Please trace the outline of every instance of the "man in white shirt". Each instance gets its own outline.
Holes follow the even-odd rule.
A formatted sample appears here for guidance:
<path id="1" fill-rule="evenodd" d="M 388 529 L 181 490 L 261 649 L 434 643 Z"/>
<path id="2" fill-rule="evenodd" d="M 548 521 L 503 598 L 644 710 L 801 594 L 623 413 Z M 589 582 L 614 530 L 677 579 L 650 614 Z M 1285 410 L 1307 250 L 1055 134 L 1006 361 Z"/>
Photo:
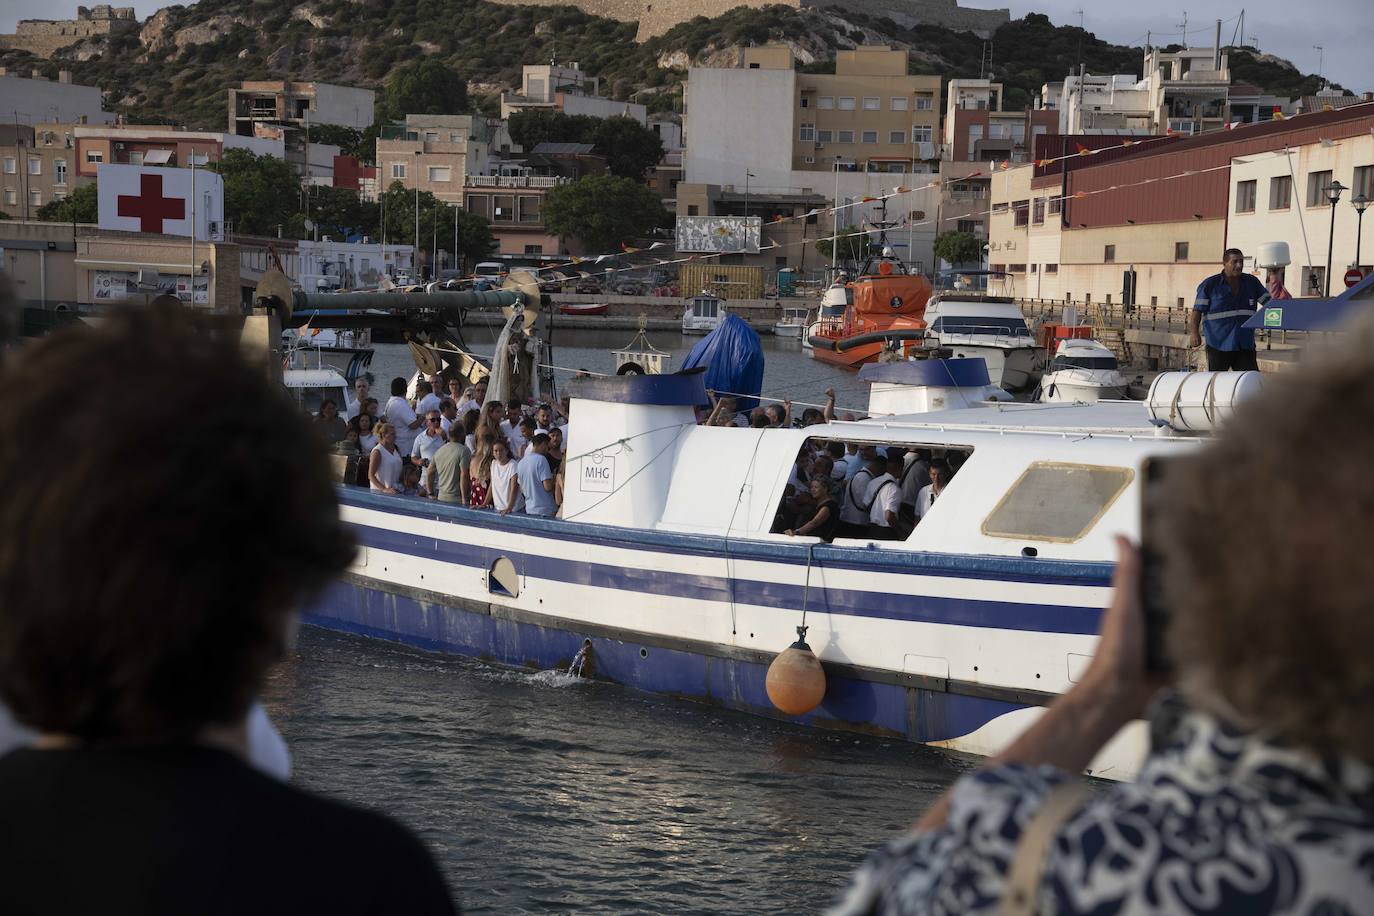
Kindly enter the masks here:
<path id="1" fill-rule="evenodd" d="M 839 522 L 835 536 L 861 538 L 867 536 L 869 520 L 868 515 L 871 505 L 865 498 L 870 482 L 883 471 L 876 472 L 869 467 L 860 467 L 848 481 L 843 489 Z M 864 445 L 861 453 L 852 457 L 855 464 L 862 459 L 873 460 L 876 454 L 872 446 Z"/>
<path id="2" fill-rule="evenodd" d="M 930 451 L 926 449 L 914 449 L 907 452 L 904 467 L 899 478 L 902 492 L 902 515 L 904 524 L 911 526 L 915 523 L 914 507 L 919 491 L 930 483 L 929 471 Z"/>
<path id="3" fill-rule="evenodd" d="M 537 408 L 535 414 L 535 419 L 537 426 L 537 431 L 547 434 L 554 426 L 554 421 L 551 407 L 547 404 L 540 404 Z"/>
<path id="4" fill-rule="evenodd" d="M 396 445 L 403 456 L 409 454 L 423 421 L 415 412 L 406 398 L 406 380 L 398 377 L 393 380 L 391 387 L 392 395 L 385 405 L 384 412 L 385 420 L 396 428 Z"/>
<path id="5" fill-rule="evenodd" d="M 517 466 L 516 477 L 520 491 L 525 499 L 526 514 L 552 517 L 558 509 L 554 496 L 554 479 L 546 455 L 550 438 L 544 433 L 536 433 L 530 440 L 528 450 Z"/>
<path id="6" fill-rule="evenodd" d="M 847 443 L 845 459 L 846 465 L 846 480 L 853 480 L 857 473 L 866 466 L 866 459 L 859 452 L 859 446 L 853 443 Z"/>
<path id="7" fill-rule="evenodd" d="M 446 396 L 441 401 L 439 410 L 441 415 L 441 424 L 444 434 L 447 435 L 454 424 L 460 424 L 460 415 L 455 407 L 456 402 Z"/>
<path id="8" fill-rule="evenodd" d="M 352 396 L 346 396 L 346 418 L 351 419 L 360 413 L 362 406 L 370 395 L 370 385 L 366 376 L 361 376 L 355 379 Z"/>
<path id="9" fill-rule="evenodd" d="M 507 403 L 507 418 L 501 421 L 500 428 L 502 433 L 511 444 L 512 457 L 518 459 L 523 452 L 526 441 L 520 430 L 520 424 L 524 418 L 522 403 L 517 399 L 510 399 Z"/>
<path id="10" fill-rule="evenodd" d="M 899 517 L 901 486 L 897 479 L 902 469 L 902 458 L 897 456 L 885 459 L 874 459 L 873 472 L 881 471 L 870 483 L 864 499 L 869 505 L 870 537 L 876 540 L 896 540 L 901 539 Z"/>
<path id="11" fill-rule="evenodd" d="M 432 495 L 435 491 L 433 477 L 433 457 L 448 440 L 442 429 L 442 417 L 437 410 L 432 410 L 426 415 L 424 429 L 414 440 L 411 451 L 411 462 L 420 467 L 426 490 Z"/>
<path id="12" fill-rule="evenodd" d="M 929 473 L 931 483 L 920 490 L 915 500 L 915 512 L 918 522 L 928 513 L 937 499 L 942 493 L 950 477 L 948 463 L 943 459 L 936 458 L 930 462 Z"/>
<path id="13" fill-rule="evenodd" d="M 416 408 L 419 415 L 423 416 L 432 410 L 438 411 L 442 399 L 435 392 L 431 383 L 423 379 L 417 382 L 416 390 L 418 399 Z"/>

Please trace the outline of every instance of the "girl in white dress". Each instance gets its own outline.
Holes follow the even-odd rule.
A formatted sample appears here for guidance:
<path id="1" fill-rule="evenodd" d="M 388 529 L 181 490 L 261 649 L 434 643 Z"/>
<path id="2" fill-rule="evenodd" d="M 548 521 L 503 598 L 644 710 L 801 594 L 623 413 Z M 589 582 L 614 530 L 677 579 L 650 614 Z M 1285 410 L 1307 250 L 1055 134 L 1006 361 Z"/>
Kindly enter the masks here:
<path id="1" fill-rule="evenodd" d="M 399 492 L 401 471 L 404 461 L 396 443 L 397 436 L 395 427 L 387 422 L 376 426 L 378 445 L 371 451 L 369 461 L 369 481 L 371 491 L 394 495 Z"/>

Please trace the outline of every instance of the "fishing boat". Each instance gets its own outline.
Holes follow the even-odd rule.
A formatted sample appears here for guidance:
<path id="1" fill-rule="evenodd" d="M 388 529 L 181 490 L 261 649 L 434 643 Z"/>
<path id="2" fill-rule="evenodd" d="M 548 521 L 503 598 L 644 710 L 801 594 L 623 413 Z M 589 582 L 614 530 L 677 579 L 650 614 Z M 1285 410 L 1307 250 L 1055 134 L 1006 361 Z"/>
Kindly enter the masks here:
<path id="1" fill-rule="evenodd" d="M 877 254 L 868 258 L 857 278 L 847 284 L 846 308 L 838 320 L 822 318 L 816 331 L 808 336 L 813 359 L 850 369 L 876 360 L 887 349 L 902 359 L 924 346 L 926 322 L 923 318 L 933 287 L 924 276 L 908 268 L 887 242 L 886 232 L 893 224 L 879 217 L 872 225 L 878 231 Z"/>
<path id="2" fill-rule="evenodd" d="M 957 358 L 982 358 L 994 383 L 1010 391 L 1030 387 L 1042 370 L 1041 350 L 1031 333 L 1021 309 L 1012 298 L 975 293 L 939 293 L 931 301 L 925 313 L 931 341 L 948 350 Z"/>
<path id="3" fill-rule="evenodd" d="M 564 315 L 583 316 L 605 315 L 609 308 L 609 303 L 563 303 L 558 306 L 559 312 Z"/>
<path id="4" fill-rule="evenodd" d="M 1095 401 L 1106 398 L 1120 398 L 1125 395 L 1127 382 L 1120 372 L 1117 357 L 1108 347 L 1095 339 L 1067 339 L 1060 342 L 1054 356 L 1040 381 L 1038 401 L 1047 402 L 1070 401 Z"/>
<path id="5" fill-rule="evenodd" d="M 708 292 L 703 292 L 689 299 L 682 320 L 682 334 L 707 334 L 720 325 L 726 313 L 722 299 Z"/>
<path id="6" fill-rule="evenodd" d="M 772 328 L 773 334 L 778 337 L 793 338 L 801 338 L 809 325 L 810 310 L 804 307 L 787 306 L 782 308 L 781 317 L 774 324 Z"/>

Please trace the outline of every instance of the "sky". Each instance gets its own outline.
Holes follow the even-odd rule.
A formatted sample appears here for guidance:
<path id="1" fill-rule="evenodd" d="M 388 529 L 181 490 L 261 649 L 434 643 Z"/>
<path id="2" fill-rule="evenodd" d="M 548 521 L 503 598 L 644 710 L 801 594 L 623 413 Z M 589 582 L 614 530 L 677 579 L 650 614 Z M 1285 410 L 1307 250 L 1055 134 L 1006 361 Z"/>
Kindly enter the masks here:
<path id="1" fill-rule="evenodd" d="M 1374 66 L 1368 47 L 1373 34 L 1367 0 L 1307 0 L 1296 5 L 1292 0 L 1245 0 L 1245 37 L 1263 50 L 1291 60 L 1302 72 L 1315 73 L 1322 60 L 1322 74 L 1356 92 L 1374 89 Z M 1171 0 L 1177 8 L 1166 10 L 1134 0 L 1034 0 L 1028 3 L 1017 0 L 961 0 L 961 5 L 988 8 L 1010 7 L 1014 17 L 1041 11 L 1057 24 L 1077 24 L 1083 9 L 1083 26 L 1103 39 L 1118 43 L 1142 44 L 1147 31 L 1153 31 L 1161 45 L 1181 41 L 1181 25 L 1186 11 L 1189 39 L 1194 45 L 1211 46 L 1217 18 L 1223 19 L 1223 44 L 1230 43 L 1242 6 L 1240 0 Z M 14 23 L 20 18 L 58 18 L 75 15 L 76 3 L 63 0 L 0 0 L 0 32 L 13 32 Z M 146 17 L 168 3 L 133 1 L 139 17 Z M 129 0 L 117 0 L 111 5 L 128 5 Z M 1324 45 L 1324 53 L 1314 49 Z"/>

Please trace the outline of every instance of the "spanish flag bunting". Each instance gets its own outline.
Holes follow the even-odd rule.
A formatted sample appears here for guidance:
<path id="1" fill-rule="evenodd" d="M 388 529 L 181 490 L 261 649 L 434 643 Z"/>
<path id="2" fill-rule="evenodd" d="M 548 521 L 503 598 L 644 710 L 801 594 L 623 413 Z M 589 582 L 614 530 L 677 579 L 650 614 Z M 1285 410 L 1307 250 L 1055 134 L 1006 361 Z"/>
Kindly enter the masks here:
<path id="1" fill-rule="evenodd" d="M 1076 191 L 1072 196 L 1078 199 L 1085 198 L 1088 194 L 1084 191 Z"/>
<path id="2" fill-rule="evenodd" d="M 625 243 L 621 242 L 621 249 L 626 253 L 635 253 L 641 250 L 641 249 L 629 246 Z"/>
<path id="3" fill-rule="evenodd" d="M 1127 139 L 1123 141 L 1122 146 L 1127 147 L 1135 145 L 1137 141 Z"/>
<path id="4" fill-rule="evenodd" d="M 871 196 L 865 196 L 861 198 L 860 202 L 864 203 L 873 202 L 877 201 L 879 198 Z"/>
<path id="5" fill-rule="evenodd" d="M 908 193 L 913 189 L 903 186 L 895 188 L 894 193 L 897 194 Z"/>
<path id="6" fill-rule="evenodd" d="M 1036 165 L 1042 168 L 1047 167 L 1055 160 L 1048 158 L 1037 160 Z"/>
<path id="7" fill-rule="evenodd" d="M 1087 147 L 1080 143 L 1075 143 L 1078 155 L 1083 156 L 1087 156 L 1092 152 Z"/>
<path id="8" fill-rule="evenodd" d="M 1010 160 L 1004 160 L 1000 163 L 999 168 L 1004 171 L 1009 170 L 1010 166 Z"/>

